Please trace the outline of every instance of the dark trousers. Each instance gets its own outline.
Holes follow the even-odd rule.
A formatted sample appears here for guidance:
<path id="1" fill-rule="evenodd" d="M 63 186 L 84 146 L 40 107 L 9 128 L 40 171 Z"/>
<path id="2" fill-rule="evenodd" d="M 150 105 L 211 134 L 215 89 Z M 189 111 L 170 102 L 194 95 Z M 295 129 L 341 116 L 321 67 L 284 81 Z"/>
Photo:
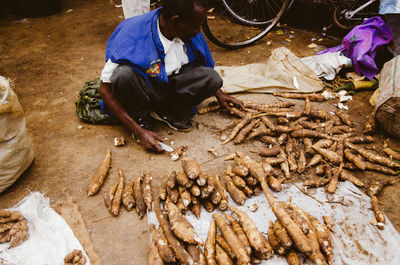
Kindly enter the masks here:
<path id="1" fill-rule="evenodd" d="M 113 94 L 119 101 L 130 116 L 137 120 L 148 115 L 149 111 L 153 110 L 157 113 L 169 116 L 176 120 L 181 120 L 190 118 L 193 108 L 209 97 L 215 94 L 218 89 L 222 87 L 223 81 L 217 72 L 211 68 L 193 64 L 186 64 L 180 70 L 179 74 L 174 74 L 169 77 L 169 84 L 163 85 L 153 84 L 151 87 L 138 72 L 128 65 L 120 65 L 115 69 L 111 78 Z"/>

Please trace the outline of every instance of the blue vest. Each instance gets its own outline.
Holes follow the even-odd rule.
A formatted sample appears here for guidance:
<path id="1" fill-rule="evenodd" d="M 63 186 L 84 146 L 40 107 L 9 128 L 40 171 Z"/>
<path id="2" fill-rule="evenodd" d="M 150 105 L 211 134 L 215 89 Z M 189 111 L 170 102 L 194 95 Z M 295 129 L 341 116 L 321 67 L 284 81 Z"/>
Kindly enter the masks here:
<path id="1" fill-rule="evenodd" d="M 120 23 L 112 34 L 107 43 L 105 58 L 107 63 L 110 58 L 112 62 L 120 64 L 128 64 L 141 74 L 150 86 L 153 81 L 160 84 L 168 82 L 168 77 L 165 68 L 164 60 L 165 56 L 163 46 L 158 34 L 157 21 L 161 13 L 161 7 L 145 14 L 127 19 Z M 207 67 L 214 68 L 214 62 L 203 34 L 200 33 L 195 36 L 185 43 L 189 60 L 190 63 L 195 62 Z"/>

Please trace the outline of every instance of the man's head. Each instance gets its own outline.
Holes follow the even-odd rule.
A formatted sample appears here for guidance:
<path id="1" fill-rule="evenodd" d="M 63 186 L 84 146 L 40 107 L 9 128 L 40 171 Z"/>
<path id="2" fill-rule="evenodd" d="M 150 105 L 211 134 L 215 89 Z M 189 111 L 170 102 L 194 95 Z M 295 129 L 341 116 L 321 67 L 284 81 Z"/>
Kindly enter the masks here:
<path id="1" fill-rule="evenodd" d="M 163 6 L 162 13 L 165 20 L 168 23 L 169 27 L 173 32 L 172 33 L 175 37 L 179 37 L 183 40 L 187 40 L 194 36 L 200 32 L 202 23 L 206 17 L 206 0 L 163 0 Z"/>

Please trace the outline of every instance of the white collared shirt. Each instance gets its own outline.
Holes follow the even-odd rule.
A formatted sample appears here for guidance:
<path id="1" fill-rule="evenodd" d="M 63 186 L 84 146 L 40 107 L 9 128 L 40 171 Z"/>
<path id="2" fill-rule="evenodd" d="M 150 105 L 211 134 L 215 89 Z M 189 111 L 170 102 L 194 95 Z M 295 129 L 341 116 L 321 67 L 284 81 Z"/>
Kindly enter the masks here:
<path id="1" fill-rule="evenodd" d="M 165 66 L 166 71 L 168 76 L 174 73 L 178 74 L 181 67 L 189 62 L 185 44 L 182 40 L 178 38 L 174 38 L 172 41 L 166 38 L 161 32 L 159 25 L 159 21 L 158 19 L 157 24 L 158 33 L 164 49 L 165 56 L 164 60 Z"/>
<path id="2" fill-rule="evenodd" d="M 190 62 L 187 53 L 186 47 L 183 41 L 179 38 L 175 38 L 172 40 L 167 39 L 161 32 L 159 25 L 159 18 L 157 24 L 157 28 L 160 39 L 164 49 L 165 59 L 164 57 L 165 69 L 168 76 L 174 73 L 178 73 L 182 66 Z M 109 59 L 106 63 L 102 71 L 100 79 L 105 83 L 111 83 L 111 77 L 114 70 L 118 65 L 117 63 L 114 63 Z"/>

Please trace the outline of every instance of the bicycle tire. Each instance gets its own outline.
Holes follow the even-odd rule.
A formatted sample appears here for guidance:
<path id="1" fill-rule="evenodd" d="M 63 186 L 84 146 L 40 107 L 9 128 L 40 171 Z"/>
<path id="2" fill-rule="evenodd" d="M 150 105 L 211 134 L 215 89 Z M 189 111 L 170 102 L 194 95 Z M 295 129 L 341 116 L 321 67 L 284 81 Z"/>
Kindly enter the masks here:
<path id="1" fill-rule="evenodd" d="M 228 12 L 239 22 L 245 25 L 260 27 L 267 26 L 276 16 L 286 0 L 221 0 L 223 5 Z"/>
<path id="2" fill-rule="evenodd" d="M 212 28 L 210 28 L 209 24 L 208 19 L 205 20 L 202 26 L 203 31 L 209 40 L 218 46 L 229 49 L 236 49 L 246 47 L 261 39 L 275 26 L 286 10 L 291 2 L 291 0 L 284 0 L 282 5 L 274 18 L 268 24 L 261 28 L 261 31 L 254 36 L 244 40 L 233 41 L 225 40 L 224 37 L 225 34 L 220 35 L 216 34 Z M 245 26 L 249 28 L 248 24 Z M 232 14 L 228 11 L 229 15 Z M 224 0 L 220 0 L 221 2 Z"/>

